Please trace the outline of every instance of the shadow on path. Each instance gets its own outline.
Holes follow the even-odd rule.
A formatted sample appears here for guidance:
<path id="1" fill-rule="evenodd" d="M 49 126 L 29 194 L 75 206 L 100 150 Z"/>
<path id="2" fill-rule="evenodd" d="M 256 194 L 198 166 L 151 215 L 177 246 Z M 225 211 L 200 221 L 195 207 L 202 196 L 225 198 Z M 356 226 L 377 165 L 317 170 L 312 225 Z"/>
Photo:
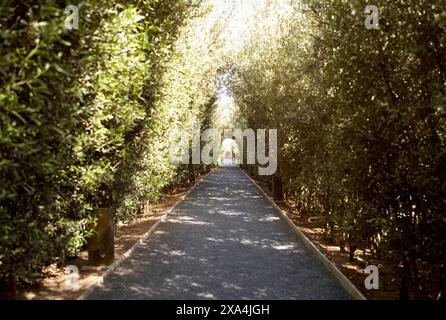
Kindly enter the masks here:
<path id="1" fill-rule="evenodd" d="M 272 206 L 242 172 L 238 168 L 231 166 L 224 166 L 211 174 L 194 189 L 184 201 L 180 203 L 168 217 L 142 245 L 104 280 L 104 285 L 95 289 L 88 298 L 93 299 L 350 299 L 349 295 L 311 252 L 307 250 L 285 221 L 280 218 Z"/>

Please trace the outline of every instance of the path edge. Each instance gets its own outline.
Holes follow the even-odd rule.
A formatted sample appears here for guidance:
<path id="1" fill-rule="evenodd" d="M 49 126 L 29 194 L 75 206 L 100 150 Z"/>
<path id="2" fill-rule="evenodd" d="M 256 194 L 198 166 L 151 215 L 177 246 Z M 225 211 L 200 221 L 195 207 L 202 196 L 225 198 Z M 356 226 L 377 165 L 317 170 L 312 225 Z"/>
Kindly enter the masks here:
<path id="1" fill-rule="evenodd" d="M 141 236 L 130 249 L 125 252 L 121 257 L 113 262 L 102 275 L 97 278 L 87 285 L 87 289 L 75 300 L 86 300 L 91 293 L 99 286 L 103 284 L 105 278 L 112 272 L 126 259 L 135 251 L 137 247 L 143 243 L 155 230 L 160 223 L 164 221 L 169 214 L 183 201 L 187 198 L 190 193 L 205 179 L 212 173 L 216 170 L 212 168 L 212 169 L 198 180 L 194 185 L 190 187 L 188 191 L 175 202 L 173 206 L 166 211 L 155 223 L 155 224 L 150 227 L 148 231 Z"/>
<path id="2" fill-rule="evenodd" d="M 263 195 L 273 206 L 279 214 L 281 218 L 285 220 L 293 230 L 299 238 L 303 241 L 304 245 L 314 253 L 323 264 L 328 271 L 339 281 L 342 286 L 354 299 L 359 300 L 367 300 L 366 298 L 340 270 L 317 248 L 315 244 L 311 242 L 308 238 L 293 222 L 259 185 L 243 170 L 240 167 L 239 169 L 256 187 Z"/>

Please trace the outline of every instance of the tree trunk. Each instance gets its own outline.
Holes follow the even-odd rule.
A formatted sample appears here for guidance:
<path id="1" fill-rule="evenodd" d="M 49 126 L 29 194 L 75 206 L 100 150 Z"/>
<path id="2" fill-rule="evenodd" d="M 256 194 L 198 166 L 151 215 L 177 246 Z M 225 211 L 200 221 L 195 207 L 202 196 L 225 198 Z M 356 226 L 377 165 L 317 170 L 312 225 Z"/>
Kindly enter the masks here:
<path id="1" fill-rule="evenodd" d="M 410 274 L 410 270 L 409 263 L 406 258 L 404 258 L 403 263 L 403 269 L 401 275 L 401 279 L 400 296 L 400 300 L 409 300 L 409 290 Z"/>
<path id="2" fill-rule="evenodd" d="M 14 276 L 10 275 L 6 278 L 0 278 L 0 300 L 12 300 L 16 299 L 17 291 L 16 284 L 16 280 Z"/>
<path id="3" fill-rule="evenodd" d="M 282 180 L 280 176 L 278 176 L 274 175 L 272 178 L 272 186 L 273 200 L 276 201 L 283 201 L 284 199 L 282 183 Z"/>

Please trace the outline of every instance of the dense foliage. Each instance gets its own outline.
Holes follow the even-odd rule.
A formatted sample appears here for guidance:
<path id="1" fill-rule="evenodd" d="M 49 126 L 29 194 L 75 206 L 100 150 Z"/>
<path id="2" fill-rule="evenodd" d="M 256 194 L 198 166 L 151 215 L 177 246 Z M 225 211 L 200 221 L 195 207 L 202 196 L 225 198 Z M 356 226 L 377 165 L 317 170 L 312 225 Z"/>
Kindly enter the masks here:
<path id="1" fill-rule="evenodd" d="M 182 42 L 176 43 L 182 27 L 197 14 L 198 2 L 191 0 L 106 1 L 98 0 L 80 2 L 51 0 L 33 1 L 12 1 L 2 0 L 0 6 L 0 278 L 29 278 L 54 259 L 76 254 L 84 244 L 94 220 L 94 209 L 100 207 L 115 207 L 117 220 L 130 220 L 147 201 L 156 200 L 166 188 L 194 177 L 195 171 L 203 170 L 200 166 L 177 167 L 172 165 L 169 158 L 170 142 L 166 131 L 202 121 L 203 112 L 212 102 L 213 91 L 210 86 L 202 86 L 194 73 L 203 72 L 201 65 L 185 65 L 186 49 L 181 47 L 192 27 L 183 31 Z M 79 6 L 79 30 L 65 28 L 65 7 L 75 4 Z M 180 71 L 184 76 L 173 76 Z"/>
<path id="2" fill-rule="evenodd" d="M 401 278 L 401 298 L 446 298 L 446 140 L 446 1 L 374 1 L 380 11 L 379 29 L 368 30 L 364 25 L 367 1 L 309 0 L 298 6 L 289 2 L 290 16 L 275 23 L 273 18 L 265 18 L 270 24 L 259 23 L 252 31 L 257 33 L 239 57 L 239 80 L 236 86 L 236 98 L 251 128 L 279 128 L 279 175 L 282 179 L 287 200 L 303 215 L 318 215 L 324 220 L 327 234 L 343 249 L 349 249 L 352 259 L 357 248 L 367 250 L 376 256 L 392 260 Z M 281 11 L 274 8 L 275 2 L 271 2 L 264 15 Z"/>

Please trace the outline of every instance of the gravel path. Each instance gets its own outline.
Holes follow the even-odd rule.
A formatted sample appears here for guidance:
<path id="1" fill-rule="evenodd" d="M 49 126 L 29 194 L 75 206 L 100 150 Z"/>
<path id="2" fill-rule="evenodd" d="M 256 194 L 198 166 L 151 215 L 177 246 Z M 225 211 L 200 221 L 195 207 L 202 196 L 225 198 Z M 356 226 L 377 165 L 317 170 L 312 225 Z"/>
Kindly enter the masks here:
<path id="1" fill-rule="evenodd" d="M 103 286 L 96 288 L 87 299 L 351 299 L 348 294 L 312 253 L 308 251 L 286 222 L 280 219 L 276 211 L 244 174 L 238 168 L 224 167 L 211 174 L 193 190 L 143 244 L 139 246 L 129 258 L 105 278 Z"/>

